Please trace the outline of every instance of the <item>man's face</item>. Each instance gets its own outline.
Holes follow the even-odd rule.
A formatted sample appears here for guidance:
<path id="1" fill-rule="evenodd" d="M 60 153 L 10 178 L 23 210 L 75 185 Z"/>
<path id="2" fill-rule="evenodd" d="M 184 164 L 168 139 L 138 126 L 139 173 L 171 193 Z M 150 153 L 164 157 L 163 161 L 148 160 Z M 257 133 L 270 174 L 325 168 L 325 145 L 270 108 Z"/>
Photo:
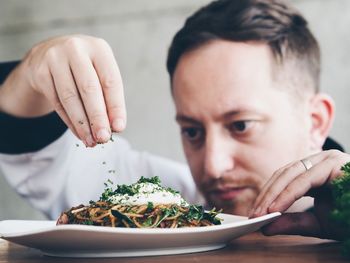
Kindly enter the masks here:
<path id="1" fill-rule="evenodd" d="M 271 177 L 274 171 L 290 162 L 301 158 L 308 154 L 309 122 L 308 123 L 306 103 L 297 104 L 283 86 L 287 84 L 274 82 L 272 66 L 273 60 L 270 49 L 264 44 L 241 43 L 217 40 L 185 54 L 180 59 L 173 77 L 173 93 L 177 114 L 176 118 L 181 128 L 183 147 L 193 176 L 198 187 L 204 195 L 209 204 L 218 208 L 223 208 L 225 212 L 242 215 L 246 215 L 265 182 Z"/>

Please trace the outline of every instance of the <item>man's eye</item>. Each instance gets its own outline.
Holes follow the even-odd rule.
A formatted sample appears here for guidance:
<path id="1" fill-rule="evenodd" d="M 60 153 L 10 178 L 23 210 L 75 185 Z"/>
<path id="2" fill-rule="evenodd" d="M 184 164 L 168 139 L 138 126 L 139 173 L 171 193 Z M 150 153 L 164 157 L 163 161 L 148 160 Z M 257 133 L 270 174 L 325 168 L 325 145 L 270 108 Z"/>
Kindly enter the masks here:
<path id="1" fill-rule="evenodd" d="M 182 128 L 181 132 L 184 137 L 188 140 L 192 142 L 193 142 L 197 141 L 201 139 L 203 135 L 203 133 L 202 129 L 198 128 Z"/>
<path id="2" fill-rule="evenodd" d="M 239 134 L 246 132 L 250 129 L 253 123 L 253 121 L 237 121 L 232 123 L 230 128 L 232 132 Z"/>

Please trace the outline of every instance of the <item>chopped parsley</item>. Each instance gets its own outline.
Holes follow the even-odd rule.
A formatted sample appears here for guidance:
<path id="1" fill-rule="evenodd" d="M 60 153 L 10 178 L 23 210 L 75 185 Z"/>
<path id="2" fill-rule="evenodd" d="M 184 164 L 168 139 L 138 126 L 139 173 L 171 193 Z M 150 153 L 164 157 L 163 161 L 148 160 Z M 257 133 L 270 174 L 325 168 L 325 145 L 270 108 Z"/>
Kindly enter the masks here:
<path id="1" fill-rule="evenodd" d="M 198 221 L 202 219 L 203 217 L 204 210 L 202 206 L 198 205 L 190 205 L 189 211 L 186 217 L 189 221 L 196 220 Z"/>
<path id="2" fill-rule="evenodd" d="M 138 185 L 132 184 L 133 185 L 128 185 L 122 184 L 124 185 L 118 185 L 116 191 L 115 189 L 114 194 L 116 194 L 127 195 L 132 196 L 138 193 L 139 188 Z"/>
<path id="3" fill-rule="evenodd" d="M 153 202 L 148 202 L 147 205 L 147 210 L 145 211 L 149 212 L 153 210 L 154 209 L 154 205 Z"/>
<path id="4" fill-rule="evenodd" d="M 174 194 L 180 194 L 180 192 L 173 189 L 169 187 L 166 189 L 166 191 L 171 193 Z"/>
<path id="5" fill-rule="evenodd" d="M 152 178 L 147 178 L 142 176 L 137 182 L 137 184 L 144 183 L 150 183 L 155 184 L 160 186 L 161 184 L 160 178 L 158 176 L 150 177 Z"/>
<path id="6" fill-rule="evenodd" d="M 150 227 L 153 223 L 153 218 L 152 217 L 148 217 L 142 225 L 145 227 Z"/>
<path id="7" fill-rule="evenodd" d="M 161 187 L 161 182 L 159 177 L 157 176 L 149 178 L 144 177 L 142 176 L 136 183 L 129 185 L 123 184 L 119 185 L 118 184 L 116 189 L 114 191 L 111 186 L 113 184 L 111 180 L 108 180 L 105 184 L 104 182 L 105 187 L 105 191 L 103 192 L 101 197 L 100 200 L 105 201 L 107 201 L 109 197 L 111 197 L 117 195 L 122 195 L 133 196 L 139 194 L 146 194 L 140 191 L 140 190 L 143 184 L 152 184 L 156 185 L 156 190 L 164 192 L 168 192 L 174 194 L 179 194 L 179 192 L 174 190 L 170 188 L 165 188 Z M 114 173 L 114 170 L 110 170 L 110 174 L 113 171 Z"/>

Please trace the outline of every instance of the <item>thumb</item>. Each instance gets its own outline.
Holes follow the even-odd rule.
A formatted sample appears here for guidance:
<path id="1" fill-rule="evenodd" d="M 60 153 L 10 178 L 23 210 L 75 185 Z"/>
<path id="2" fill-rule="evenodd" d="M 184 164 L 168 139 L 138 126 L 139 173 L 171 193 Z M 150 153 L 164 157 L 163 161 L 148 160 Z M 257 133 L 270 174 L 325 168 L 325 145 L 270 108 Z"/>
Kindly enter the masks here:
<path id="1" fill-rule="evenodd" d="M 281 234 L 290 235 L 297 235 L 308 236 L 319 237 L 321 233 L 321 228 L 319 222 L 316 217 L 312 212 L 300 212 L 298 213 L 287 213 L 283 214 L 277 219 L 271 223 L 267 225 L 262 228 L 262 233 L 268 236 Z"/>

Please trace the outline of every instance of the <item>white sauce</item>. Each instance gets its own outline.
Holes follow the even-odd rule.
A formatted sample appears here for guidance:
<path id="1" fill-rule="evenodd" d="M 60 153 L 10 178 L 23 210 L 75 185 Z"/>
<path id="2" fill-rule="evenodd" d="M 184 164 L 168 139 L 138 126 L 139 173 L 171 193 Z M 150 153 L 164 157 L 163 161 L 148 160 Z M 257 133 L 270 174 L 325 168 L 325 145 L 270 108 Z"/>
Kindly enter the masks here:
<path id="1" fill-rule="evenodd" d="M 127 194 L 121 195 L 123 194 L 116 194 L 109 197 L 109 201 L 114 204 L 135 205 L 141 205 L 148 204 L 148 202 L 152 202 L 154 204 L 175 204 L 183 206 L 188 206 L 189 204 L 183 199 L 179 193 L 173 193 L 162 187 L 158 185 L 151 183 L 140 183 L 134 185 L 138 187 L 138 193 L 131 196 Z"/>

